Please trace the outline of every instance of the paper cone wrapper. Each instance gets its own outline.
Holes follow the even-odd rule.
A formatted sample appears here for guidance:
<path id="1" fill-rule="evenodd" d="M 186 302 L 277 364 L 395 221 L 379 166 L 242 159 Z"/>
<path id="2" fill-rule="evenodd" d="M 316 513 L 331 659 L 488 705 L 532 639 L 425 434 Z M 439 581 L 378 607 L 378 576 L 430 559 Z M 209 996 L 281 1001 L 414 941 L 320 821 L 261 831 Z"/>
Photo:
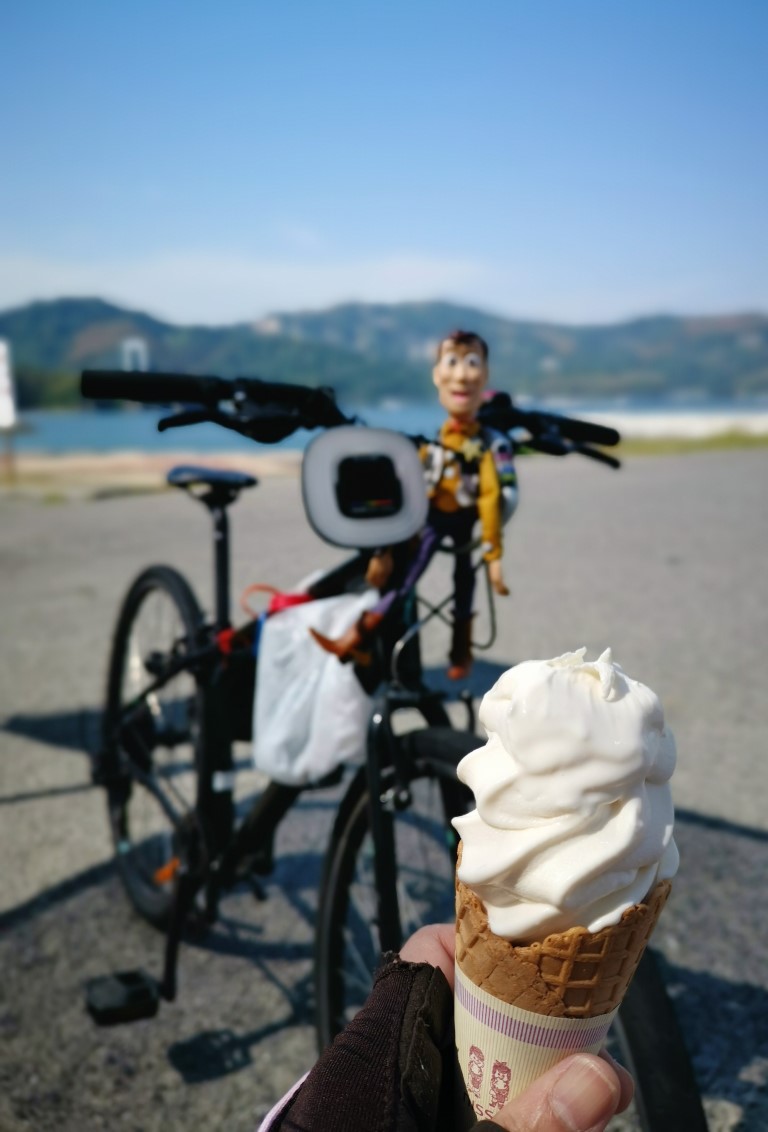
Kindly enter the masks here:
<path id="1" fill-rule="evenodd" d="M 657 882 L 645 901 L 628 909 L 618 923 L 594 933 L 578 927 L 533 943 L 517 945 L 492 934 L 483 902 L 457 878 L 455 1027 L 458 1056 L 470 1100 L 478 1116 L 492 1116 L 504 1104 L 561 1059 L 574 1052 L 597 1052 L 603 1047 L 612 1022 L 671 889 L 670 881 Z"/>

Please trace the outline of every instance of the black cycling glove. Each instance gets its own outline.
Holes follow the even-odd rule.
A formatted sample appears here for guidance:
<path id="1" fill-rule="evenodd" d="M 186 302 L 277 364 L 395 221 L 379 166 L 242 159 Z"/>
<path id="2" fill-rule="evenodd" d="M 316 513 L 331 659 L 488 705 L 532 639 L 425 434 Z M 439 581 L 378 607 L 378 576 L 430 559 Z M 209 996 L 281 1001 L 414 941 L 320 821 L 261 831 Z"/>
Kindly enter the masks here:
<path id="1" fill-rule="evenodd" d="M 389 957 L 379 972 L 364 1007 L 320 1058 L 300 1089 L 292 1096 L 270 1126 L 270 1132 L 448 1132 L 462 1132 L 476 1124 L 459 1069 L 454 1042 L 453 995 L 441 970 L 430 965 L 410 963 Z"/>

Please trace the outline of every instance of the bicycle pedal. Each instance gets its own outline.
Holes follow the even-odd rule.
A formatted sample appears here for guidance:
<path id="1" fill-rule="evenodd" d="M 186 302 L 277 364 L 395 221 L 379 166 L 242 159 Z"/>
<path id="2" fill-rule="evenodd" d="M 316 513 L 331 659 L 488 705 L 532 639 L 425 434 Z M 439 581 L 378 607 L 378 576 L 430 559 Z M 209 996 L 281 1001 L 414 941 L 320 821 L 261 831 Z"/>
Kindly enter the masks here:
<path id="1" fill-rule="evenodd" d="M 158 982 L 141 969 L 116 973 L 91 979 L 85 984 L 86 1006 L 91 1016 L 98 1025 L 107 1026 L 153 1017 L 157 1014 L 160 998 Z"/>

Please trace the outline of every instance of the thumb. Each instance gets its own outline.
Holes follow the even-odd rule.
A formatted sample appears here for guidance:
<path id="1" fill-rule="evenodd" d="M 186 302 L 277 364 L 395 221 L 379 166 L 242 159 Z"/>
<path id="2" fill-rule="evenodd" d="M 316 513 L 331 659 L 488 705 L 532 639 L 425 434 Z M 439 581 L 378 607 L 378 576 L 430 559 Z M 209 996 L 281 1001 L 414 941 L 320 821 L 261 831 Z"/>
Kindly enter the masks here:
<path id="1" fill-rule="evenodd" d="M 594 1055 L 582 1054 L 569 1057 L 555 1066 L 500 1110 L 492 1122 L 482 1124 L 490 1131 L 492 1124 L 513 1132 L 603 1132 L 608 1122 L 617 1110 L 622 1099 L 622 1087 L 616 1072 L 607 1062 Z"/>

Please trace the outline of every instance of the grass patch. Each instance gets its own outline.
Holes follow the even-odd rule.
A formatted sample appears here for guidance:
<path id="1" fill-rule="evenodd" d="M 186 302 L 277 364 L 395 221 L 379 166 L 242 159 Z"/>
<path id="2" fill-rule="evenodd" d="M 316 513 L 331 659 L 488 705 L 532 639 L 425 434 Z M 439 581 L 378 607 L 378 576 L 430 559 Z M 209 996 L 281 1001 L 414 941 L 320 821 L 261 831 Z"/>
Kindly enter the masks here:
<path id="1" fill-rule="evenodd" d="M 707 451 L 752 449 L 768 447 L 768 434 L 752 434 L 737 430 L 733 430 L 706 437 L 636 437 L 624 439 L 616 447 L 602 449 L 606 452 L 621 458 L 628 456 L 649 456 Z M 542 454 L 535 450 L 527 448 L 523 444 L 517 455 L 537 456 Z"/>
<path id="2" fill-rule="evenodd" d="M 155 494 L 166 493 L 171 490 L 169 485 L 161 483 L 154 485 L 149 484 L 119 485 L 95 489 L 88 496 L 93 500 L 98 501 Z"/>
<path id="3" fill-rule="evenodd" d="M 629 455 L 659 455 L 706 451 L 751 449 L 768 447 L 768 434 L 751 434 L 736 429 L 711 436 L 694 438 L 690 437 L 628 438 L 611 451 L 616 453 L 619 457 Z"/>

